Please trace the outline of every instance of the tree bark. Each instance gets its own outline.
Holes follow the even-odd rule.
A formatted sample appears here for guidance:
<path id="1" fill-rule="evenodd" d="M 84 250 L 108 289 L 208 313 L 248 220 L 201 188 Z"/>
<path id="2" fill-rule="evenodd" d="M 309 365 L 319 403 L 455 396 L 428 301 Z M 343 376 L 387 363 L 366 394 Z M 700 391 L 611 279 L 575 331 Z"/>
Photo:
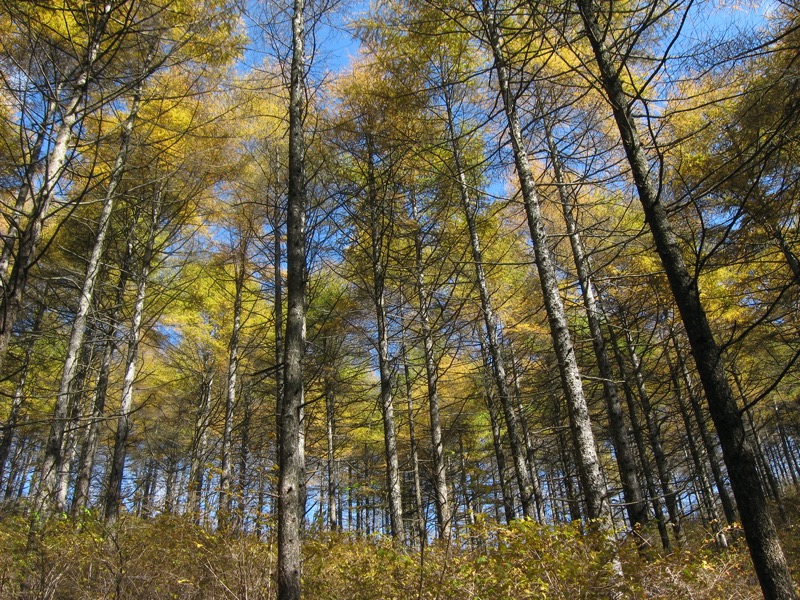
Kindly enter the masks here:
<path id="1" fill-rule="evenodd" d="M 501 430 L 496 398 L 494 392 L 494 386 L 492 382 L 491 370 L 485 344 L 480 344 L 484 370 L 489 380 L 485 384 L 485 399 L 490 418 L 494 451 L 498 470 L 499 485 L 501 493 L 505 519 L 507 525 L 516 518 L 513 496 L 509 485 L 505 455 L 502 442 Z"/>
<path id="2" fill-rule="evenodd" d="M 633 375 L 644 416 L 651 448 L 659 477 L 663 494 L 674 536 L 680 545 L 684 542 L 677 502 L 676 494 L 672 486 L 672 473 L 669 467 L 663 445 L 661 433 L 661 420 L 652 404 L 645 384 L 641 361 L 634 346 L 632 337 L 626 321 L 623 315 L 624 333 L 626 344 L 633 369 Z"/>
<path id="3" fill-rule="evenodd" d="M 610 504 L 596 449 L 588 407 L 583 392 L 582 384 L 562 299 L 559 291 L 554 262 L 543 220 L 540 213 L 539 199 L 525 145 L 515 99 L 511 90 L 510 73 L 505 57 L 502 38 L 494 14 L 487 14 L 485 20 L 486 32 L 491 48 L 501 98 L 511 140 L 514 161 L 535 255 L 535 259 L 554 348 L 557 357 L 563 390 L 566 398 L 573 439 L 575 444 L 579 474 L 587 506 L 588 516 L 599 529 L 611 535 L 613 528 Z M 621 577 L 621 567 L 616 563 L 615 568 Z"/>
<path id="4" fill-rule="evenodd" d="M 302 447 L 302 409 L 304 402 L 304 365 L 306 330 L 306 272 L 305 221 L 307 200 L 306 195 L 304 117 L 306 112 L 305 99 L 305 41 L 304 0 L 294 0 L 292 12 L 292 42 L 289 99 L 289 168 L 287 210 L 287 312 L 284 355 L 284 387 L 280 405 L 277 410 L 279 483 L 278 496 L 278 563 L 277 568 L 278 600 L 300 600 L 302 564 L 301 547 L 302 524 L 304 520 L 305 478 L 304 451 Z"/>
<path id="5" fill-rule="evenodd" d="M 485 272 L 480 241 L 475 220 L 476 209 L 470 195 L 450 102 L 447 101 L 448 120 L 447 124 L 460 198 L 461 207 L 468 227 L 470 246 L 475 272 L 475 283 L 478 289 L 486 336 L 486 347 L 500 405 L 505 419 L 511 452 L 524 516 L 530 518 L 536 518 L 536 509 L 533 486 L 530 477 L 530 470 L 525 452 L 525 448 L 507 380 L 507 373 L 501 347 L 500 335 L 501 325 L 498 317 L 493 309 Z"/>
<path id="6" fill-rule="evenodd" d="M 16 237 L 17 247 L 16 257 L 7 281 L 4 277 L 7 263 L 11 254 L 14 241 L 6 238 L 0 262 L 0 271 L 3 287 L 0 297 L 0 373 L 3 367 L 15 324 L 22 308 L 30 270 L 38 259 L 37 251 L 45 221 L 56 189 L 69 163 L 69 150 L 74 138 L 73 129 L 81 118 L 82 108 L 100 50 L 101 43 L 111 16 L 112 4 L 108 3 L 101 6 L 84 54 L 76 71 L 70 75 L 70 83 L 72 90 L 61 112 L 61 120 L 45 164 L 41 186 L 35 191 L 29 179 L 24 183 L 17 201 L 18 206 L 23 207 L 31 199 L 32 207 L 27 224 Z M 48 513 L 53 507 L 60 510 L 64 507 L 46 506 L 53 500 L 51 491 L 59 468 L 58 459 L 54 460 L 61 452 L 67 417 L 67 404 L 57 402 L 46 450 L 46 457 L 42 472 L 44 480 L 40 486 L 38 505 Z"/>
<path id="7" fill-rule="evenodd" d="M 405 541 L 403 522 L 402 495 L 394 413 L 394 402 L 391 377 L 392 368 L 390 363 L 388 331 L 385 302 L 385 288 L 386 266 L 384 228 L 388 219 L 383 210 L 378 195 L 374 161 L 375 157 L 370 136 L 367 133 L 367 199 L 370 216 L 369 231 L 371 240 L 372 298 L 374 303 L 378 341 L 378 362 L 380 381 L 380 400 L 383 423 L 387 486 L 391 535 L 399 544 Z"/>
<path id="8" fill-rule="evenodd" d="M 709 431 L 706 424 L 706 419 L 699 400 L 694 390 L 694 386 L 684 357 L 676 336 L 673 331 L 673 342 L 682 378 L 687 391 L 689 402 L 696 421 L 708 464 L 722 505 L 727 524 L 732 527 L 737 521 L 735 504 L 729 493 L 718 457 L 717 448 Z"/>
<path id="9" fill-rule="evenodd" d="M 76 313 L 73 321 L 64 365 L 55 404 L 50 434 L 42 467 L 44 476 L 41 502 L 45 502 L 45 498 L 57 498 L 54 509 L 60 512 L 63 508 L 55 489 L 58 478 L 50 475 L 63 470 L 65 448 L 63 448 L 64 427 L 58 416 L 65 414 L 74 394 L 73 385 L 78 365 L 78 360 L 87 327 L 87 320 L 94 296 L 95 287 L 100 271 L 101 261 L 105 248 L 105 243 L 117 194 L 117 189 L 122 179 L 130 147 L 130 138 L 138 113 L 141 95 L 141 86 L 133 96 L 130 111 L 122 126 L 119 150 L 109 177 L 109 181 L 97 227 L 95 239 L 87 264 Z"/>
<path id="10" fill-rule="evenodd" d="M 239 345 L 241 325 L 242 299 L 247 259 L 248 239 L 245 233 L 237 252 L 237 258 L 234 275 L 235 281 L 232 330 L 228 345 L 228 365 L 221 454 L 220 483 L 218 515 L 218 526 L 223 532 L 229 528 L 233 504 L 233 497 L 231 493 L 231 483 L 233 455 L 233 416 L 236 399 L 238 367 L 239 363 Z"/>
<path id="11" fill-rule="evenodd" d="M 612 60 L 593 0 L 578 0 L 578 7 L 600 74 L 601 83 L 613 112 L 647 222 L 682 318 L 710 410 L 721 444 L 754 566 L 766 599 L 797 599 L 797 594 L 759 478 L 754 453 L 746 437 L 744 425 L 725 372 L 724 360 L 714 337 L 700 298 L 697 282 L 690 274 L 669 221 L 666 209 L 650 176 L 649 166 L 621 80 L 621 69 Z"/>
<path id="12" fill-rule="evenodd" d="M 606 347 L 606 343 L 601 324 L 602 311 L 597 298 L 592 280 L 592 270 L 589 259 L 585 251 L 575 215 L 576 207 L 570 194 L 565 188 L 566 180 L 562 165 L 554 142 L 550 125 L 545 118 L 544 126 L 549 153 L 551 157 L 558 194 L 569 237 L 591 339 L 598 370 L 602 381 L 608 424 L 614 448 L 614 453 L 620 477 L 627 514 L 632 529 L 639 536 L 648 520 L 647 507 L 637 474 L 635 455 L 630 445 L 622 407 Z"/>
<path id="13" fill-rule="evenodd" d="M 409 436 L 414 488 L 414 505 L 413 518 L 421 548 L 425 547 L 427 540 L 427 536 L 422 495 L 422 490 L 420 473 L 417 436 L 416 435 L 412 384 L 408 362 L 407 350 L 404 337 L 401 341 L 401 354 L 403 361 L 403 366 L 409 428 Z"/>

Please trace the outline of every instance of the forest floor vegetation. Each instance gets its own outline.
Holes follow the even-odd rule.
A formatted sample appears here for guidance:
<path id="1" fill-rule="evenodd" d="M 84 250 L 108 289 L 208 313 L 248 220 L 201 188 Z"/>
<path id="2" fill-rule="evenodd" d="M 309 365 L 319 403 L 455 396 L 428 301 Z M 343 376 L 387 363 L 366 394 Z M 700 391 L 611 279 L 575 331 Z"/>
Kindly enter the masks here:
<path id="1" fill-rule="evenodd" d="M 79 519 L 57 518 L 31 528 L 30 518 L 8 512 L 0 515 L 0 600 L 102 600 L 177 600 L 270 599 L 275 597 L 276 550 L 273 537 L 212 533 L 185 517 L 163 515 L 149 520 L 126 515 L 110 530 L 89 511 Z M 502 600 L 607 598 L 614 580 L 609 553 L 573 525 L 542 526 L 530 521 L 518 521 L 507 527 L 480 518 L 477 525 L 454 544 L 433 543 L 422 550 L 394 547 L 389 539 L 377 536 L 359 537 L 353 534 L 309 531 L 304 546 L 304 597 L 315 600 L 466 599 Z M 644 556 L 629 539 L 619 547 L 625 574 L 621 596 L 634 599 L 673 598 L 704 600 L 762 598 L 743 538 L 729 531 L 730 547 L 720 550 L 711 534 L 697 523 L 686 523 L 687 542 L 667 555 L 653 546 Z M 782 526 L 782 539 L 797 582 L 800 571 L 800 497 L 786 502 L 789 521 Z"/>

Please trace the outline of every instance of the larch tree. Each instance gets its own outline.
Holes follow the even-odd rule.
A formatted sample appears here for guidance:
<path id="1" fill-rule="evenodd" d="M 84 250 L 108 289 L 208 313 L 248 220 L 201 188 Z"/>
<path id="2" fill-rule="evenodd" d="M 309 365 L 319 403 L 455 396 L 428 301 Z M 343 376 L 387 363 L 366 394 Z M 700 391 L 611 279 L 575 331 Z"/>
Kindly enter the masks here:
<path id="1" fill-rule="evenodd" d="M 603 6 L 591 0 L 579 0 L 577 5 L 586 35 L 592 48 L 598 82 L 602 87 L 616 121 L 645 217 L 682 318 L 709 407 L 719 438 L 751 555 L 765 598 L 790 599 L 798 597 L 759 478 L 755 453 L 746 435 L 743 419 L 727 377 L 724 358 L 709 323 L 700 295 L 697 279 L 690 273 L 656 182 L 653 178 L 651 167 L 633 110 L 637 96 L 626 95 L 623 77 L 624 60 L 630 49 L 615 46 L 614 29 Z M 643 22 L 640 27 L 652 26 L 653 22 Z"/>

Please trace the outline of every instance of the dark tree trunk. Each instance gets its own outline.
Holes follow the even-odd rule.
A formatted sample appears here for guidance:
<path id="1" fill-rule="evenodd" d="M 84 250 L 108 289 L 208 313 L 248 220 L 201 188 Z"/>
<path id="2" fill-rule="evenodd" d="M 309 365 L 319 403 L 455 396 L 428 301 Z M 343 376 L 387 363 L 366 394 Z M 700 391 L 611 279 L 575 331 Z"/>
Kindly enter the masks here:
<path id="1" fill-rule="evenodd" d="M 304 518 L 305 479 L 304 450 L 302 446 L 302 409 L 304 402 L 304 381 L 306 276 L 305 220 L 307 201 L 306 197 L 304 120 L 305 112 L 305 45 L 304 0 L 294 0 L 292 16 L 292 47 L 290 73 L 289 108 L 289 168 L 287 214 L 287 311 L 284 358 L 284 383 L 283 396 L 277 411 L 279 482 L 278 497 L 278 564 L 277 568 L 278 600 L 300 600 L 302 567 L 301 546 L 302 525 Z"/>
<path id="2" fill-rule="evenodd" d="M 630 103 L 624 92 L 619 65 L 615 65 L 605 44 L 605 35 L 595 7 L 595 0 L 578 0 L 578 7 L 600 74 L 601 82 L 613 112 L 647 222 L 680 312 L 721 445 L 754 566 L 766 600 L 797 598 L 791 575 L 759 478 L 755 455 L 746 435 L 743 421 L 726 375 L 724 362 L 702 305 L 697 282 L 690 274 L 657 189 L 650 177 L 650 168 L 637 130 Z"/>

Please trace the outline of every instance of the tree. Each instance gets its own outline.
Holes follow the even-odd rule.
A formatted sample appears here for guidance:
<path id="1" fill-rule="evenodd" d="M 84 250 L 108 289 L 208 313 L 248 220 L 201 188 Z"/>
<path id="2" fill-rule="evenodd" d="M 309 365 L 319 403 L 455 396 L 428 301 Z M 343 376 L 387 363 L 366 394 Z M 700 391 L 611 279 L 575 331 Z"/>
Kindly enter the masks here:
<path id="1" fill-rule="evenodd" d="M 697 281 L 689 272 L 663 202 L 651 177 L 649 164 L 632 111 L 632 103 L 625 93 L 619 64 L 615 62 L 608 45 L 610 23 L 601 22 L 601 12 L 592 0 L 580 0 L 578 5 L 585 32 L 591 45 L 600 81 L 615 118 L 645 216 L 680 312 L 721 445 L 757 575 L 766 598 L 797 598 L 792 580 L 758 475 L 755 454 L 745 434 L 744 424 L 725 372 L 724 359 L 709 324 L 700 296 Z"/>
<path id="2" fill-rule="evenodd" d="M 284 357 L 284 386 L 277 412 L 279 486 L 278 493 L 278 600 L 298 600 L 301 596 L 301 534 L 304 517 L 304 455 L 301 432 L 303 425 L 304 381 L 306 279 L 306 236 L 305 225 L 307 201 L 306 191 L 304 122 L 307 110 L 305 102 L 305 0 L 294 0 L 291 18 L 292 43 L 289 73 L 289 126 L 287 218 L 286 222 L 287 240 L 287 310 Z"/>

